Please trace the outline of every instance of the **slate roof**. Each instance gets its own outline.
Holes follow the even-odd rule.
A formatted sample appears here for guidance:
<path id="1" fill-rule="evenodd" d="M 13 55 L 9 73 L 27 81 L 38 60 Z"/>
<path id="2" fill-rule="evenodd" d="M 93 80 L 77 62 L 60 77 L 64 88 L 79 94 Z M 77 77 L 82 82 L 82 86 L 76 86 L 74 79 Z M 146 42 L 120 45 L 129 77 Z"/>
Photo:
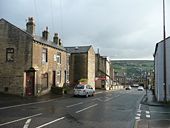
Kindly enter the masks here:
<path id="1" fill-rule="evenodd" d="M 155 57 L 157 50 L 159 44 L 164 42 L 164 40 L 159 41 L 161 42 L 156 43 L 155 50 L 153 56 Z M 165 39 L 167 44 L 168 41 L 166 41 L 170 39 L 170 36 Z"/>
<path id="2" fill-rule="evenodd" d="M 91 45 L 89 46 L 79 46 L 69 47 L 65 47 L 66 51 L 70 53 L 87 53 L 92 46 Z"/>
<path id="3" fill-rule="evenodd" d="M 40 43 L 54 48 L 64 51 L 66 51 L 66 49 L 62 46 L 60 46 L 53 42 L 48 40 L 46 40 L 39 36 L 33 36 L 35 41 L 39 42 Z"/>
<path id="4" fill-rule="evenodd" d="M 67 51 L 66 50 L 63 46 L 60 46 L 51 41 L 43 39 L 41 36 L 33 35 L 32 35 L 24 30 L 23 30 L 12 24 L 6 20 L 2 18 L 1 17 L 0 21 L 3 21 L 9 24 L 18 29 L 24 33 L 32 37 L 33 39 L 34 40 L 41 44 L 48 45 L 46 46 L 52 47 L 63 51 Z"/>

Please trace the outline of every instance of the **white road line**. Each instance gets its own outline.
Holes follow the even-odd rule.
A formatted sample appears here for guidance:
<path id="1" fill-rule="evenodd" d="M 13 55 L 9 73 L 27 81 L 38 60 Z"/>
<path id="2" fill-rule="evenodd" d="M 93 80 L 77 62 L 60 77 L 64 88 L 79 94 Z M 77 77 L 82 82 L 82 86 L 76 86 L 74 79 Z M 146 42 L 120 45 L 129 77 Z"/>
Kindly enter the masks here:
<path id="1" fill-rule="evenodd" d="M 137 109 L 141 110 L 141 104 L 139 104 L 139 108 Z"/>
<path id="2" fill-rule="evenodd" d="M 15 120 L 7 122 L 0 124 L 0 126 L 2 126 L 13 123 L 27 119 L 38 116 L 42 115 L 42 113 L 38 113 L 40 114 L 37 114 L 30 116 L 22 118 Z"/>
<path id="3" fill-rule="evenodd" d="M 150 115 L 146 114 L 146 118 L 150 118 Z"/>
<path id="4" fill-rule="evenodd" d="M 95 94 L 99 94 L 104 92 L 95 92 Z"/>
<path id="5" fill-rule="evenodd" d="M 95 104 L 90 106 L 85 108 L 78 111 L 75 112 L 78 113 L 79 113 L 88 109 L 94 107 L 98 105 L 99 104 Z"/>
<path id="6" fill-rule="evenodd" d="M 141 113 L 141 110 L 137 110 L 138 113 Z"/>
<path id="7" fill-rule="evenodd" d="M 28 119 L 25 124 L 23 128 L 28 128 L 31 121 L 31 119 Z"/>
<path id="8" fill-rule="evenodd" d="M 140 120 L 140 117 L 135 117 L 136 120 Z"/>
<path id="9" fill-rule="evenodd" d="M 146 111 L 146 114 L 150 114 L 150 112 L 148 111 Z"/>
<path id="10" fill-rule="evenodd" d="M 81 103 L 78 103 L 66 106 L 68 108 L 72 107 L 83 104 L 83 102 L 79 102 Z"/>
<path id="11" fill-rule="evenodd" d="M 136 115 L 135 119 L 138 120 L 140 120 L 141 116 L 141 105 L 140 103 L 136 114 Z"/>
<path id="12" fill-rule="evenodd" d="M 139 113 L 135 114 L 140 117 L 142 115 Z"/>
<path id="13" fill-rule="evenodd" d="M 109 98 L 103 101 L 105 102 L 109 101 L 113 99 L 113 97 L 111 98 Z"/>
<path id="14" fill-rule="evenodd" d="M 53 123 L 64 119 L 66 117 L 63 117 L 59 118 L 50 122 L 44 124 L 37 127 L 35 128 L 41 128 Z"/>
<path id="15" fill-rule="evenodd" d="M 31 105 L 43 103 L 50 102 L 55 100 L 57 99 L 50 99 L 52 100 L 43 101 L 35 102 L 22 104 L 10 106 L 5 107 L 1 107 L 0 110 L 8 109 L 18 107 Z"/>

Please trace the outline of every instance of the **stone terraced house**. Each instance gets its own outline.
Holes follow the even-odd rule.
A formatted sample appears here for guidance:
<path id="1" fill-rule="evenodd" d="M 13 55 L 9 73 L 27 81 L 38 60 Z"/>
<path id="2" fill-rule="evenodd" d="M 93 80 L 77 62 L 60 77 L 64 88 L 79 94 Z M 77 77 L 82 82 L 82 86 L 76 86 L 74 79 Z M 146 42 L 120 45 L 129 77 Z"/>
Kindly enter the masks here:
<path id="1" fill-rule="evenodd" d="M 52 86 L 57 86 L 62 87 L 65 82 L 68 81 L 69 67 L 68 62 L 67 64 L 69 58 L 65 48 L 64 48 L 60 38 L 59 38 L 57 33 L 54 34 L 53 41 L 48 40 L 49 35 L 48 28 L 42 32 L 42 37 L 35 35 L 35 24 L 34 19 L 30 16 L 26 25 L 26 31 L 21 29 L 10 23 L 4 19 L 0 19 L 0 92 L 19 95 L 24 96 L 35 96 L 42 95 L 49 92 Z"/>
<path id="2" fill-rule="evenodd" d="M 95 87 L 95 52 L 92 46 L 91 45 L 89 46 L 81 46 L 69 47 L 65 47 L 66 49 L 70 54 L 70 71 L 69 70 L 70 76 L 70 84 L 77 84 L 81 79 L 85 79 L 87 80 L 87 84 L 90 84 L 94 89 Z"/>

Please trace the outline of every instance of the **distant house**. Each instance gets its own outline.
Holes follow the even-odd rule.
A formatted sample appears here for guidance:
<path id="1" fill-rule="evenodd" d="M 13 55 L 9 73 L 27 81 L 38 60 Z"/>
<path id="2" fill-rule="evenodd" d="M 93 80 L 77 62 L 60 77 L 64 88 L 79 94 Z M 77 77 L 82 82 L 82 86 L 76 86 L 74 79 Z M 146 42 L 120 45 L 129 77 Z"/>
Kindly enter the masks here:
<path id="1" fill-rule="evenodd" d="M 100 56 L 100 54 L 96 54 L 96 63 L 95 61 L 96 65 L 95 74 L 96 75 L 95 82 L 95 87 L 99 89 L 104 89 L 109 90 L 111 86 L 113 83 L 112 84 L 113 80 L 113 67 L 109 58 L 107 57 Z"/>
<path id="2" fill-rule="evenodd" d="M 70 83 L 72 84 L 76 84 L 78 83 L 80 79 L 87 79 L 88 84 L 93 85 L 91 86 L 95 87 L 95 81 L 94 83 L 95 77 L 95 52 L 92 46 L 91 45 L 89 46 L 83 46 L 69 47 L 65 47 L 68 53 L 69 51 L 70 55 L 70 72 L 69 70 L 70 76 Z"/>
<path id="3" fill-rule="evenodd" d="M 154 56 L 154 60 L 155 68 L 154 66 L 155 72 L 155 94 L 158 101 L 164 101 L 165 95 L 164 73 L 164 43 L 165 42 L 161 41 L 160 42 L 156 44 Z M 170 78 L 169 80 L 170 76 L 170 51 L 169 53 L 170 49 L 170 37 L 166 38 L 166 97 L 167 101 L 170 101 Z"/>
<path id="4" fill-rule="evenodd" d="M 26 31 L 22 30 L 4 19 L 0 19 L 0 55 L 1 53 L 0 60 L 0 92 L 2 92 L 26 96 L 33 96 L 42 95 L 50 91 L 51 86 L 60 86 L 62 87 L 65 82 L 69 79 L 68 76 L 69 72 L 67 60 L 68 58 L 67 53 L 61 41 L 56 33 L 53 38 L 53 42 L 48 40 L 49 35 L 48 28 L 42 32 L 42 37 L 35 35 L 35 26 L 34 19 L 30 16 L 26 25 Z"/>

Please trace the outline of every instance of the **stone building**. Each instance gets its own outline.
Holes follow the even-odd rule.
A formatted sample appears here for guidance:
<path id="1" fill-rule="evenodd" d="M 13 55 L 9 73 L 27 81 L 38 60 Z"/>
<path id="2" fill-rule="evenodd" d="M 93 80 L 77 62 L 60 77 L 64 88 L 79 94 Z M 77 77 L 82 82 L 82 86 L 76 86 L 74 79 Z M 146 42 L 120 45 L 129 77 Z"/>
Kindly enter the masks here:
<path id="1" fill-rule="evenodd" d="M 108 90 L 111 88 L 113 81 L 113 67 L 109 58 L 108 57 L 100 56 L 99 52 L 97 55 L 96 53 L 96 59 L 95 64 L 96 62 L 95 76 L 96 74 L 95 83 L 95 87 L 99 89 L 103 89 Z"/>
<path id="2" fill-rule="evenodd" d="M 62 86 L 68 79 L 69 69 L 68 60 L 68 55 L 61 41 L 56 33 L 53 38 L 53 42 L 48 40 L 49 35 L 48 28 L 42 32 L 42 37 L 35 35 L 35 24 L 34 19 L 30 16 L 26 25 L 26 31 L 23 30 L 10 23 L 4 19 L 0 19 L 0 55 L 1 53 L 0 60 L 0 92 L 20 95 L 25 96 L 33 96 L 42 95 L 49 92 L 52 86 Z"/>
<path id="3" fill-rule="evenodd" d="M 66 49 L 70 54 L 70 69 L 69 74 L 70 72 L 70 83 L 72 84 L 76 84 L 78 83 L 80 79 L 85 79 L 89 80 L 86 82 L 89 84 L 94 88 L 95 88 L 95 81 L 94 83 L 95 77 L 95 53 L 92 46 L 91 45 L 89 46 L 85 46 L 69 47 L 65 47 Z"/>

